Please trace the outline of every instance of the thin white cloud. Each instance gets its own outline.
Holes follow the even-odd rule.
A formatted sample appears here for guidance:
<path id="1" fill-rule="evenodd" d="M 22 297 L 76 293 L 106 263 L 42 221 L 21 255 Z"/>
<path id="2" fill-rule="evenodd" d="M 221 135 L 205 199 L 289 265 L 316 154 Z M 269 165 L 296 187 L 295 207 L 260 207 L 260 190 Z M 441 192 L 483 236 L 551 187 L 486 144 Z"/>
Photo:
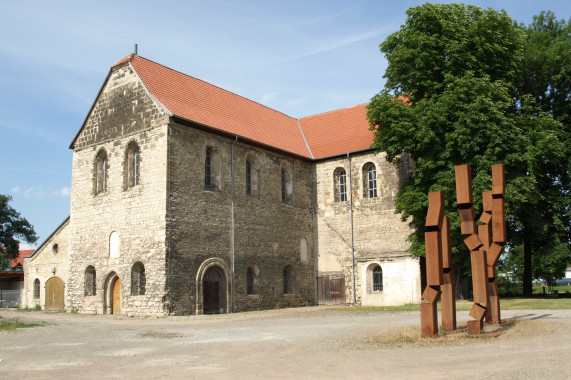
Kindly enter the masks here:
<path id="1" fill-rule="evenodd" d="M 262 104 L 266 104 L 270 102 L 270 101 L 274 99 L 278 96 L 278 92 L 274 91 L 270 91 L 263 94 L 262 95 L 260 98 L 259 102 Z"/>
<path id="2" fill-rule="evenodd" d="M 69 197 L 71 193 L 71 189 L 68 187 L 62 187 L 62 188 L 51 193 L 53 195 L 57 195 L 61 197 Z"/>
<path id="3" fill-rule="evenodd" d="M 40 198 L 48 196 L 69 197 L 72 190 L 68 187 L 63 187 L 57 190 L 49 191 L 44 190 L 42 186 L 31 186 L 23 190 L 21 187 L 17 186 L 11 189 L 13 194 L 18 195 L 28 198 Z"/>
<path id="4" fill-rule="evenodd" d="M 381 28 L 376 29 L 366 32 L 358 34 L 350 35 L 339 39 L 327 45 L 316 48 L 306 52 L 286 57 L 280 60 L 280 62 L 298 59 L 317 54 L 327 51 L 332 50 L 348 45 L 367 40 L 371 38 L 376 37 L 393 32 L 394 28 L 391 26 L 386 26 Z"/>

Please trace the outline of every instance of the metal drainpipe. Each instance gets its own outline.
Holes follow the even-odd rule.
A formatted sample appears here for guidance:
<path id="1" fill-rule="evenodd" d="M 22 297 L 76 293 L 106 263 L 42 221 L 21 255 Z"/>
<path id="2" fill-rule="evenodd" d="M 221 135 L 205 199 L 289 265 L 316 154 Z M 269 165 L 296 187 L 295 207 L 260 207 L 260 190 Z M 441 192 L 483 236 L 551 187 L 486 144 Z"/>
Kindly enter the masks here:
<path id="1" fill-rule="evenodd" d="M 231 206 L 231 248 L 232 264 L 231 271 L 232 269 L 231 294 L 231 308 L 233 313 L 235 310 L 235 213 L 234 208 L 235 204 L 234 175 L 234 147 L 238 140 L 238 136 L 236 134 L 235 140 L 232 144 L 231 151 L 231 195 L 232 199 Z"/>
<path id="2" fill-rule="evenodd" d="M 349 167 L 349 182 L 350 204 L 350 216 L 351 238 L 351 243 L 352 265 L 352 277 L 353 299 L 353 306 L 356 305 L 356 296 L 355 273 L 355 266 L 354 243 L 354 234 L 353 213 L 352 190 L 351 162 L 350 156 L 348 151 L 347 155 Z"/>

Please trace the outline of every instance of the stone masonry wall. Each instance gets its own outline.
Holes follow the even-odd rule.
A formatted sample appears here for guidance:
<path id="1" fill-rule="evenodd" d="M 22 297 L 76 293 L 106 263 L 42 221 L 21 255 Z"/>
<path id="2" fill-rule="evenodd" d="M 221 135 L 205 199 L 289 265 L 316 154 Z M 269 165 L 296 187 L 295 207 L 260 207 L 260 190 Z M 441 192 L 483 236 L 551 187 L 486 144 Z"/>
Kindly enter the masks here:
<path id="1" fill-rule="evenodd" d="M 69 264 L 68 260 L 69 244 L 69 223 L 66 222 L 36 251 L 32 257 L 24 259 L 24 295 L 22 301 L 22 307 L 34 308 L 38 304 L 42 309 L 45 309 L 45 294 L 44 290 L 46 281 L 55 276 L 61 279 L 64 283 L 64 298 L 67 291 L 67 286 L 69 275 Z M 34 288 L 33 284 L 36 279 L 40 279 L 40 298 L 34 298 Z"/>
<path id="2" fill-rule="evenodd" d="M 74 145 L 71 192 L 69 265 L 70 273 L 67 289 L 67 309 L 88 313 L 111 313 L 111 280 L 116 274 L 121 282 L 121 313 L 130 315 L 139 314 L 164 314 L 163 301 L 165 290 L 166 213 L 167 135 L 168 116 L 149 96 L 128 64 L 112 72 Z M 127 172 L 125 159 L 128 144 L 136 141 L 140 150 L 140 184 L 127 189 L 125 178 Z M 108 173 L 107 188 L 105 192 L 95 195 L 94 181 L 96 156 L 101 149 L 105 149 L 108 161 Z M 146 277 L 146 295 L 131 296 L 131 268 L 137 260 L 144 264 Z M 96 296 L 84 296 L 85 269 L 91 265 L 96 269 Z M 110 257 L 110 248 L 118 249 L 118 257 Z M 109 242 L 112 233 L 118 237 L 114 243 Z"/>
<path id="3" fill-rule="evenodd" d="M 403 157 L 403 165 L 399 171 L 391 164 L 386 161 L 384 153 L 375 155 L 371 152 L 364 152 L 351 156 L 351 188 L 353 200 L 353 213 L 356 302 L 365 305 L 394 305 L 420 301 L 420 271 L 417 259 L 412 258 L 406 251 L 410 245 L 406 240 L 411 231 L 407 224 L 401 221 L 401 216 L 395 213 L 394 199 L 398 190 L 399 183 L 411 173 L 414 165 L 407 157 Z M 350 202 L 335 201 L 334 171 L 341 167 L 347 172 L 347 184 L 349 188 L 349 160 L 345 156 L 316 163 L 316 214 L 314 220 L 314 236 L 318 258 L 319 273 L 334 272 L 344 272 L 345 278 L 347 303 L 353 302 Z M 367 286 L 366 268 L 373 263 L 380 264 L 383 271 L 383 291 L 372 293 Z M 376 166 L 377 190 L 377 198 L 369 198 L 366 193 L 367 173 L 362 170 L 369 162 Z"/>
<path id="4" fill-rule="evenodd" d="M 231 277 L 234 266 L 234 289 L 229 288 L 227 293 L 229 309 L 232 309 L 232 294 L 234 299 L 234 311 L 250 310 L 315 304 L 315 270 L 313 258 L 313 237 L 311 212 L 313 179 L 310 163 L 251 146 L 240 141 L 234 144 L 234 262 L 232 258 L 232 153 L 233 140 L 186 126 L 172 123 L 169 130 L 168 237 L 169 250 L 167 262 L 168 270 L 167 285 L 171 311 L 176 314 L 201 313 L 200 268 L 214 258 L 219 260 L 227 276 Z M 205 161 L 205 151 L 208 146 L 219 156 L 213 163 L 220 181 L 216 190 L 205 189 L 204 179 Z M 280 167 L 287 166 L 293 176 L 293 203 L 282 204 Z M 254 196 L 246 195 L 246 156 L 260 175 L 256 185 L 259 193 Z M 259 294 L 247 295 L 247 270 L 253 264 L 259 268 Z M 295 278 L 295 288 L 293 294 L 283 294 L 283 272 L 286 265 L 292 266 Z M 304 237 L 307 242 L 307 258 L 301 256 L 300 241 Z"/>

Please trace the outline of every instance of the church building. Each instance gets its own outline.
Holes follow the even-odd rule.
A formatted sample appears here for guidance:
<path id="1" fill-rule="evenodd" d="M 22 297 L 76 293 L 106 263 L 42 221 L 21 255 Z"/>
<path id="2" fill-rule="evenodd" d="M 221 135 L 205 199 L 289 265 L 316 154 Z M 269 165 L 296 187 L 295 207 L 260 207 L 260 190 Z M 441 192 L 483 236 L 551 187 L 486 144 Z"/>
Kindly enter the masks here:
<path id="1" fill-rule="evenodd" d="M 70 217 L 24 262 L 26 298 L 23 306 L 102 314 L 155 315 L 218 313 L 324 304 L 394 305 L 420 302 L 420 262 L 407 252 L 410 229 L 395 211 L 394 200 L 400 183 L 410 175 L 415 164 L 405 155 L 399 168 L 387 163 L 382 153 L 375 156 L 364 104 L 297 119 L 132 53 L 113 65 L 84 122 L 70 145 L 73 155 Z"/>

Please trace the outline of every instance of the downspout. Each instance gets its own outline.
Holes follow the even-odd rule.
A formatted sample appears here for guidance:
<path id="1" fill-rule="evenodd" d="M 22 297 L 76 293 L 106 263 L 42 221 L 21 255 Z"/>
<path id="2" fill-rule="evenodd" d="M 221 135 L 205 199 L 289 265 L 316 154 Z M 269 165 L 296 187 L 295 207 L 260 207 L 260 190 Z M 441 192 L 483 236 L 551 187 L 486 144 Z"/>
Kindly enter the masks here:
<path id="1" fill-rule="evenodd" d="M 232 273 L 231 286 L 231 311 L 234 312 L 235 310 L 235 187 L 234 164 L 234 147 L 238 140 L 238 136 L 236 134 L 235 140 L 232 144 L 231 151 L 231 257 L 232 261 L 231 266 Z"/>
<path id="2" fill-rule="evenodd" d="M 356 296 L 355 273 L 355 265 L 354 242 L 354 232 L 353 213 L 352 190 L 352 186 L 351 163 L 351 159 L 348 151 L 347 156 L 349 167 L 349 178 L 350 208 L 350 216 L 351 238 L 351 246 L 352 268 L 352 277 L 353 299 L 353 306 L 357 305 L 356 304 Z"/>

